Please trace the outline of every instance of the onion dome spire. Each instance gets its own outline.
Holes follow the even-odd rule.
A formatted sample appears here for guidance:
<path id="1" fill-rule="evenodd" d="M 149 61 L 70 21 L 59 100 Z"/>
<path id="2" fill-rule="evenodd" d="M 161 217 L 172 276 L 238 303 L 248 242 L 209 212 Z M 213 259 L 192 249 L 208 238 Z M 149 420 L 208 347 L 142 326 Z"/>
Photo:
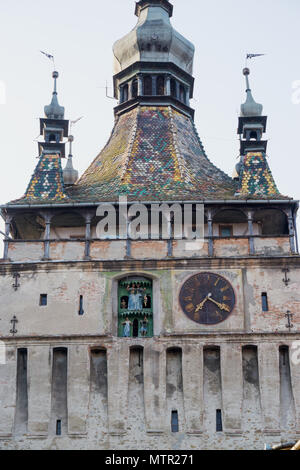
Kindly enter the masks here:
<path id="1" fill-rule="evenodd" d="M 249 81 L 250 69 L 246 67 L 243 71 L 243 73 L 246 78 L 246 90 L 247 98 L 245 103 L 241 105 L 241 116 L 247 117 L 254 116 L 260 116 L 262 115 L 263 107 L 261 104 L 256 103 L 252 95 L 252 94 Z"/>
<path id="2" fill-rule="evenodd" d="M 69 146 L 69 153 L 67 163 L 63 171 L 63 175 L 64 183 L 67 186 L 75 184 L 75 183 L 78 179 L 78 171 L 73 168 L 72 142 L 74 141 L 74 137 L 70 134 L 68 138 Z"/>
<path id="3" fill-rule="evenodd" d="M 52 76 L 54 80 L 54 89 L 51 104 L 47 106 L 44 107 L 45 116 L 49 119 L 64 119 L 64 116 L 65 108 L 59 105 L 57 95 L 57 78 L 59 77 L 59 73 L 55 70 L 52 75 Z"/>

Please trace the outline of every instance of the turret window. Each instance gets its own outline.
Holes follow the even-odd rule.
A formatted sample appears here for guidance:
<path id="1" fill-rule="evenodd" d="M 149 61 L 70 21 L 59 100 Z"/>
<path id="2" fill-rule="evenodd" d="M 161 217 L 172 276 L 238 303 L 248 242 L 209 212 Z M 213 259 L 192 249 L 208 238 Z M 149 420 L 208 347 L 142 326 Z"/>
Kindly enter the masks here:
<path id="1" fill-rule="evenodd" d="M 144 95 L 149 96 L 153 95 L 152 94 L 152 77 L 150 76 L 145 76 L 144 79 Z"/>
<path id="2" fill-rule="evenodd" d="M 161 96 L 165 94 L 165 80 L 163 76 L 158 76 L 157 81 L 157 95 L 159 95 Z"/>
<path id="3" fill-rule="evenodd" d="M 128 101 L 128 84 L 126 84 L 125 86 L 124 84 L 123 91 L 123 97 L 122 101 L 124 102 Z"/>
<path id="4" fill-rule="evenodd" d="M 183 85 L 180 85 L 180 102 L 181 100 L 184 104 L 185 102 L 185 89 Z"/>
<path id="5" fill-rule="evenodd" d="M 137 98 L 138 94 L 138 82 L 135 78 L 132 83 L 132 98 Z"/>
<path id="6" fill-rule="evenodd" d="M 172 78 L 170 82 L 171 88 L 171 96 L 175 98 L 177 97 L 176 92 L 176 83 L 175 79 Z"/>

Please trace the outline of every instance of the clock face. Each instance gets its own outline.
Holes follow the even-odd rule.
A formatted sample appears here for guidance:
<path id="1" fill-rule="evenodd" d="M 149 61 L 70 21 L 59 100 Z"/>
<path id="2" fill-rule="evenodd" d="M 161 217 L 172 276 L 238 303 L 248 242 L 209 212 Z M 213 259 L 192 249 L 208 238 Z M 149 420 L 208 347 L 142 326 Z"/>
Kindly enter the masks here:
<path id="1" fill-rule="evenodd" d="M 179 298 L 181 306 L 185 314 L 192 320 L 198 323 L 206 325 L 214 325 L 226 320 L 233 310 L 235 305 L 235 295 L 233 287 L 224 277 L 211 273 L 200 273 L 193 276 L 185 282 L 181 289 Z"/>

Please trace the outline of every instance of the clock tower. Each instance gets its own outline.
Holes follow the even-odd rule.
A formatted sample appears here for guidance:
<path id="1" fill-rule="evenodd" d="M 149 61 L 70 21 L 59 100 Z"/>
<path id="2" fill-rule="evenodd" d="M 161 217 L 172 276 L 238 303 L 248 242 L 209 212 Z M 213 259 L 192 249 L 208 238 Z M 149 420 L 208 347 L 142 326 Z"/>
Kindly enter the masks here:
<path id="1" fill-rule="evenodd" d="M 263 449 L 265 443 L 274 444 L 297 440 L 300 434 L 300 378 L 297 346 L 300 340 L 300 263 L 296 225 L 298 201 L 281 193 L 272 176 L 265 139 L 267 117 L 263 115 L 263 107 L 255 101 L 250 88 L 249 69 L 243 70 L 246 81 L 246 102 L 242 105 L 238 125 L 240 140 L 240 157 L 233 179 L 211 162 L 195 127 L 193 110 L 190 103 L 194 88 L 193 68 L 194 46 L 172 27 L 173 6 L 168 0 L 141 0 L 136 3 L 137 24 L 131 32 L 114 44 L 114 127 L 106 145 L 79 178 L 73 167 L 72 143 L 64 108 L 58 105 L 56 83 L 59 74 L 54 73 L 55 86 L 51 104 L 46 107 L 40 130 L 45 140 L 39 144 L 39 161 L 23 196 L 0 207 L 5 223 L 4 253 L 0 263 L 0 297 L 2 308 L 0 322 L 0 345 L 5 354 L 0 369 L 0 449 L 52 449 Z M 191 241 L 186 234 L 197 226 L 198 214 L 202 214 L 201 240 Z M 70 143 L 69 159 L 63 170 L 66 140 Z M 221 154 L 213 158 L 221 164 Z"/>

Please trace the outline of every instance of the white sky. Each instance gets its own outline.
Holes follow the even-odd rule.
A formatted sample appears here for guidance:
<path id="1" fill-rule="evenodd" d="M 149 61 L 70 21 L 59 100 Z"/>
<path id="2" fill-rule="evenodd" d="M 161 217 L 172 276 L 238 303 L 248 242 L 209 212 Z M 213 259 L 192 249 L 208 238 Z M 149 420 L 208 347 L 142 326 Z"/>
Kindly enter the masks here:
<path id="1" fill-rule="evenodd" d="M 113 125 L 113 108 L 117 103 L 105 97 L 105 81 L 112 85 L 112 44 L 132 29 L 136 22 L 133 0 L 53 0 L 46 2 L 35 0 L 0 0 L 0 101 L 3 83 L 6 88 L 6 104 L 0 104 L 0 204 L 22 196 L 37 162 L 38 151 L 36 141 L 39 130 L 38 118 L 43 116 L 43 107 L 50 102 L 52 90 L 52 63 L 38 51 L 43 50 L 55 55 L 56 67 L 60 74 L 58 85 L 59 101 L 66 109 L 66 118 L 74 119 L 84 116 L 74 129 L 74 166 L 82 173 L 106 143 Z M 196 48 L 194 71 L 195 81 L 195 99 L 191 102 L 196 111 L 195 122 L 209 158 L 224 171 L 231 175 L 239 154 L 239 144 L 236 132 L 240 103 L 245 100 L 245 86 L 242 74 L 246 53 L 268 53 L 264 57 L 250 60 L 252 90 L 256 101 L 264 105 L 264 114 L 268 115 L 267 130 L 269 163 L 280 192 L 300 200 L 299 180 L 300 160 L 298 140 L 300 123 L 300 104 L 293 103 L 292 98 L 300 100 L 300 92 L 293 91 L 293 83 L 300 80 L 299 42 L 300 36 L 300 0 L 173 0 L 174 8 L 173 26 L 194 43 Z M 1 220 L 0 231 L 4 227 Z"/>

